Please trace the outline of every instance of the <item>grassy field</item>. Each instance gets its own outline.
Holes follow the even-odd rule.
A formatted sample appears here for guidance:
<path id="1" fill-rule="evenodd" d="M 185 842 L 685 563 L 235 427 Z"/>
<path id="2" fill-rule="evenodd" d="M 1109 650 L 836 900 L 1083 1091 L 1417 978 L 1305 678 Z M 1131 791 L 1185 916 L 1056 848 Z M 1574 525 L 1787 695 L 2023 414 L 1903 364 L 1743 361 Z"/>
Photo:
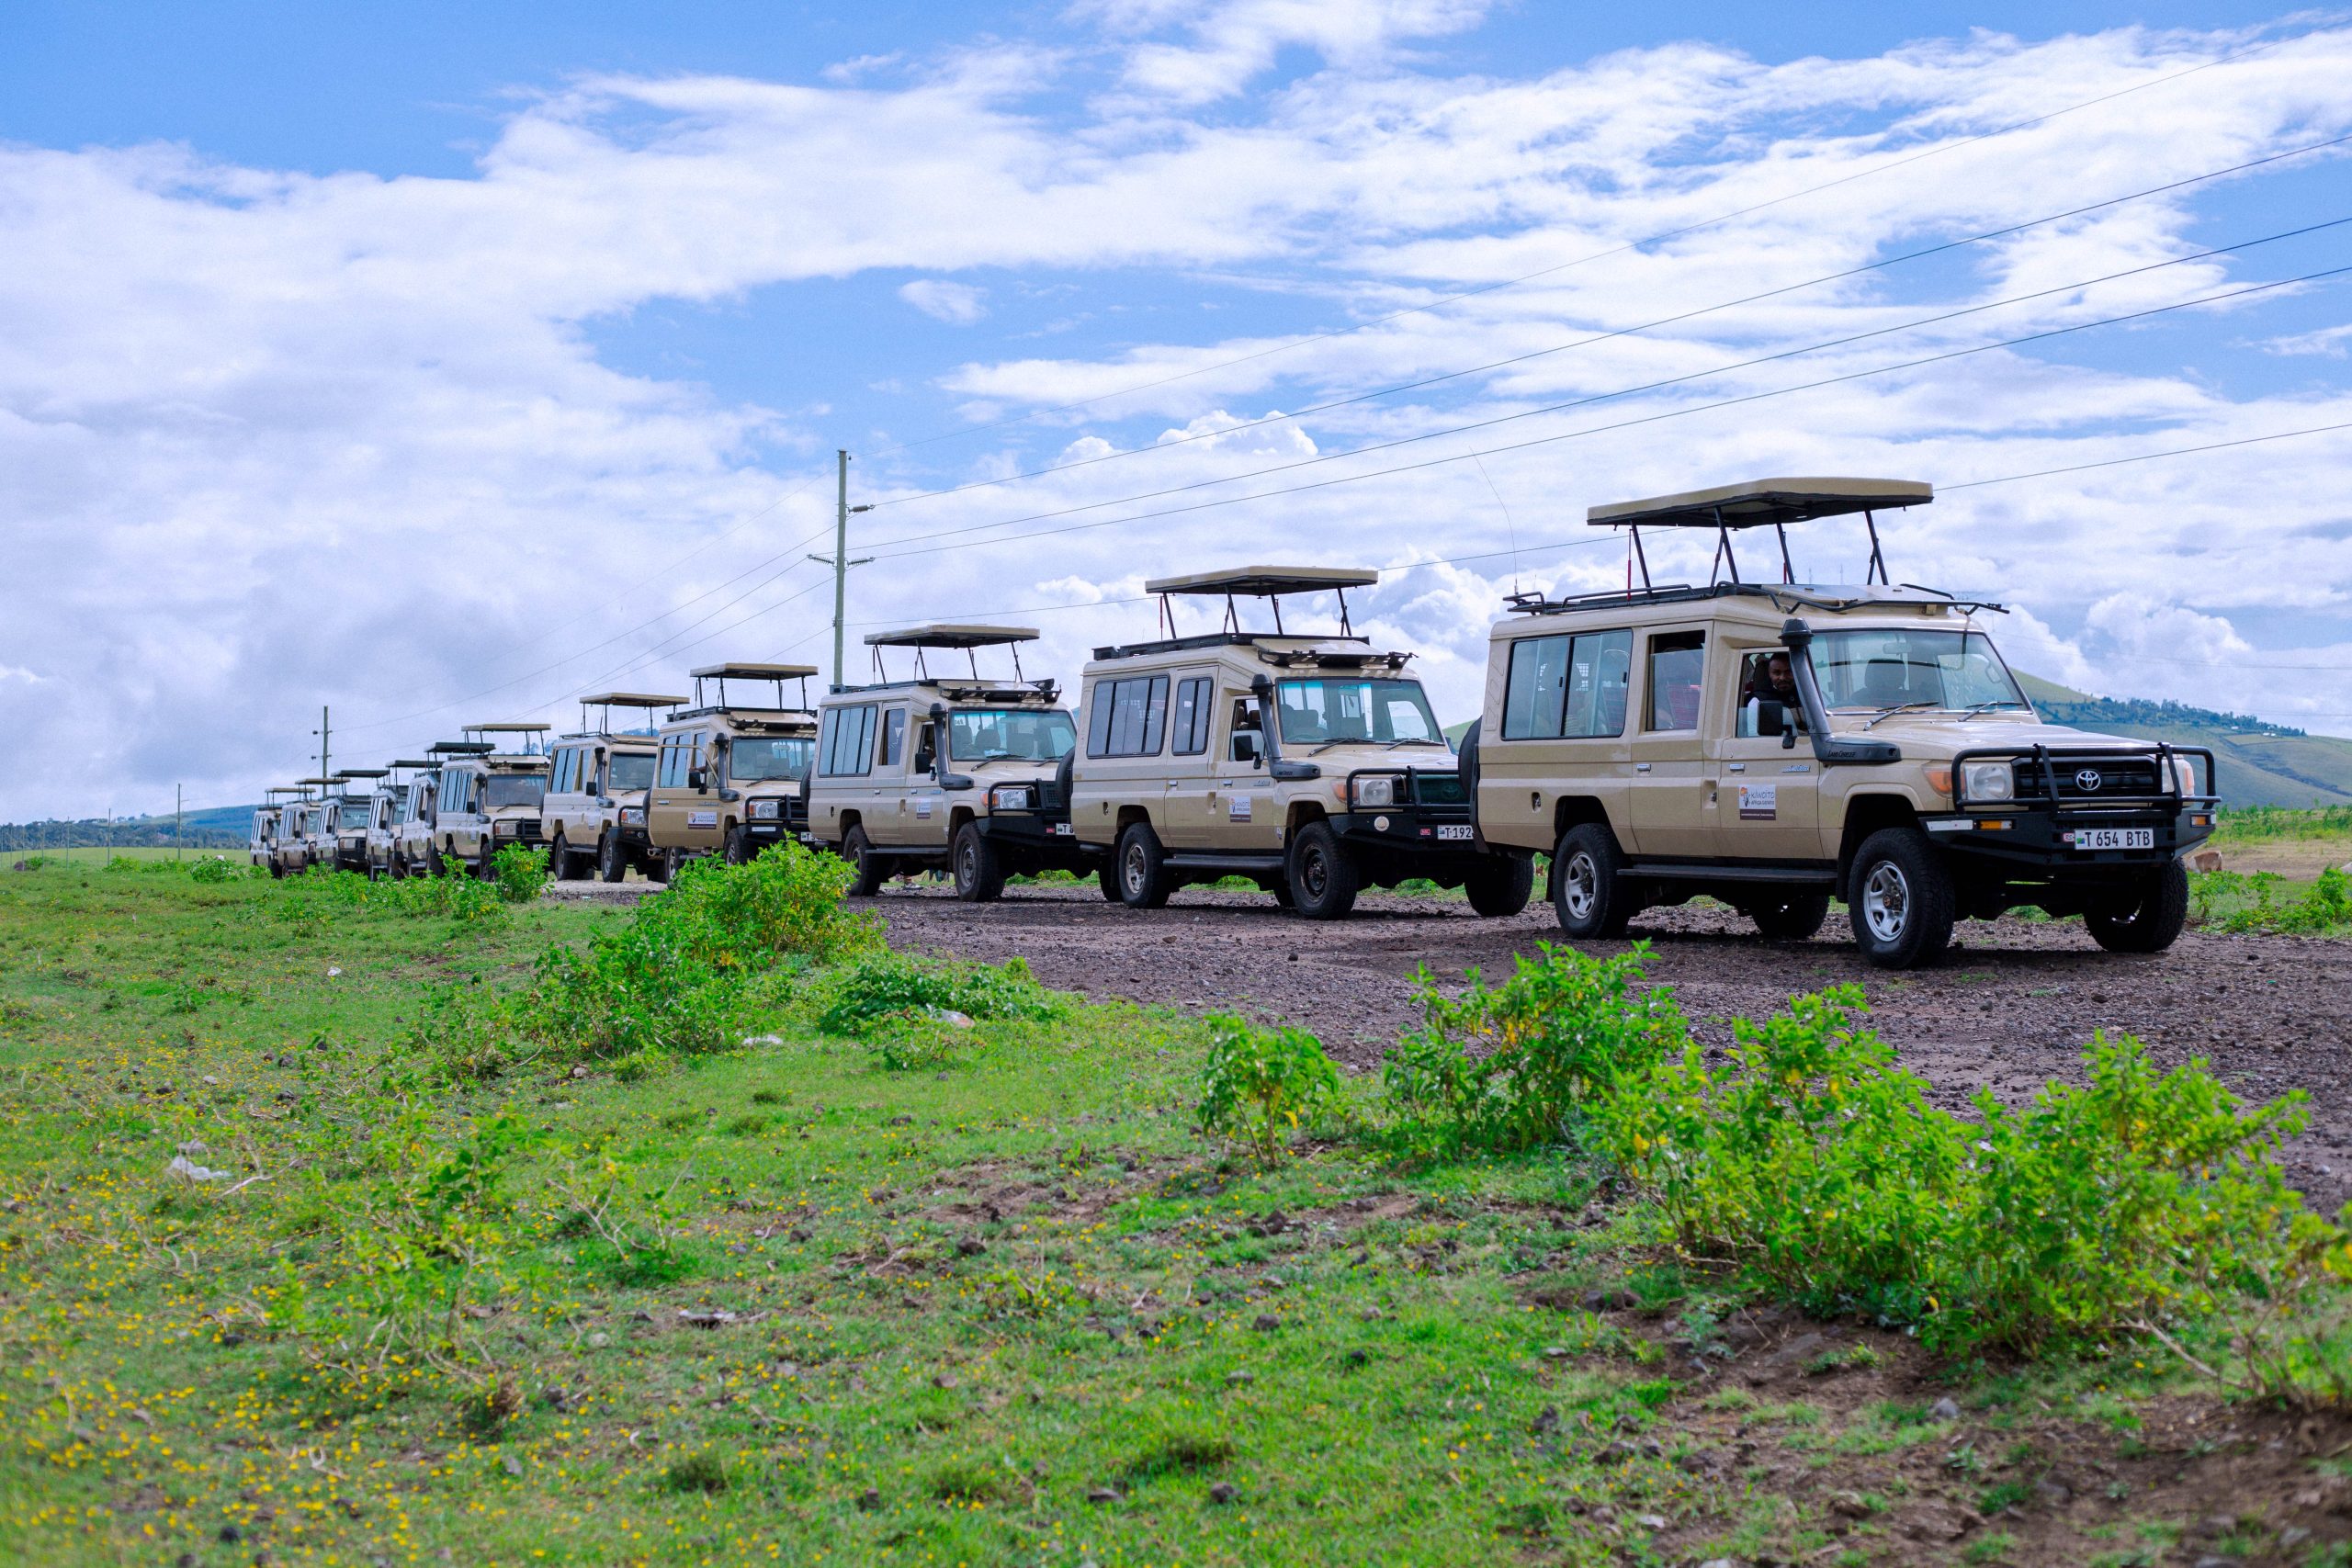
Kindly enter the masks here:
<path id="1" fill-rule="evenodd" d="M 526 1051 L 487 1077 L 425 1074 L 435 995 L 517 987 L 543 950 L 618 930 L 632 915 L 544 902 L 464 921 L 330 899 L 301 885 L 57 864 L 0 878 L 0 1555 L 66 1562 L 1685 1562 L 1728 1553 L 1822 1562 L 2158 1561 L 2233 1496 L 2245 1516 L 2224 1550 L 2283 1551 L 2293 1488 L 2352 1486 L 2300 1451 L 2253 1479 L 2212 1437 L 2222 1414 L 2250 1451 L 2272 1429 L 2141 1345 L 2047 1364 L 1929 1360 L 1909 1338 L 1857 1319 L 1808 1325 L 1667 1250 L 1614 1173 L 1559 1150 L 1433 1161 L 1330 1138 L 1265 1171 L 1193 1130 L 1204 1027 L 1172 1014 L 1062 1002 L 1049 1018 L 943 1023 L 922 1052 L 824 1032 L 808 1004 L 825 976 L 790 974 L 742 1048 L 643 1073 Z M 2054 1465 L 2107 1464 L 2098 1514 L 2060 1527 L 2034 1501 Z M 1760 1323 L 1777 1336 L 1780 1389 L 1724 1373 Z"/>

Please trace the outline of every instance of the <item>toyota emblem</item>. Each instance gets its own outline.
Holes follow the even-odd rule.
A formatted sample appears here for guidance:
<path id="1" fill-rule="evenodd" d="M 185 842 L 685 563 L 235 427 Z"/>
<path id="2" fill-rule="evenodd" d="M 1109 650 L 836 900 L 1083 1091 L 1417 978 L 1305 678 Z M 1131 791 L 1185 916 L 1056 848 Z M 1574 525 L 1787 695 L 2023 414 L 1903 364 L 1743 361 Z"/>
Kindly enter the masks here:
<path id="1" fill-rule="evenodd" d="M 2097 793 L 2101 786 L 2102 775 L 2095 769 L 2086 768 L 2077 772 L 2075 777 L 2075 785 L 2083 793 Z"/>

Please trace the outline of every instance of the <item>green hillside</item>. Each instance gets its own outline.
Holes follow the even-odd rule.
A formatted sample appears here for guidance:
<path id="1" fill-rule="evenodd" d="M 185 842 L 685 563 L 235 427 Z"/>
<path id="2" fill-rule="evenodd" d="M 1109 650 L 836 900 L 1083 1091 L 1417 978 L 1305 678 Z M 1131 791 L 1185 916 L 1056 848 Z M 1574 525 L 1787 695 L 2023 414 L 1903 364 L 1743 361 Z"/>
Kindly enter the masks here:
<path id="1" fill-rule="evenodd" d="M 20 824 L 0 824 L 0 853 L 74 847 L 171 847 L 175 842 L 174 817 L 166 814 L 157 817 L 40 821 Z M 188 810 L 180 820 L 176 842 L 187 848 L 239 848 L 247 843 L 254 806 Z"/>
<path id="2" fill-rule="evenodd" d="M 2352 739 L 2314 736 L 2246 716 L 2169 703 L 2096 697 L 2018 671 L 2018 679 L 2042 716 L 2049 720 L 2112 734 L 2208 747 L 2215 752 L 2220 788 L 2226 807 L 2279 806 L 2295 807 L 2352 804 Z"/>

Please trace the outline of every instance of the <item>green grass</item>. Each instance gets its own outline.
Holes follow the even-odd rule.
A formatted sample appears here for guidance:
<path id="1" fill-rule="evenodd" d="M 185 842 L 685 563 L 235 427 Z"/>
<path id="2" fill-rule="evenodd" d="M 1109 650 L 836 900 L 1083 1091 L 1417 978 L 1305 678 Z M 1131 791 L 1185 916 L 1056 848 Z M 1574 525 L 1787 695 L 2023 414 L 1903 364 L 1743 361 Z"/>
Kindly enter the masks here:
<path id="1" fill-rule="evenodd" d="M 2302 809 L 2267 807 L 2224 810 L 2211 840 L 2216 847 L 2288 840 L 2343 840 L 2352 843 L 2352 806 L 2334 806 Z"/>

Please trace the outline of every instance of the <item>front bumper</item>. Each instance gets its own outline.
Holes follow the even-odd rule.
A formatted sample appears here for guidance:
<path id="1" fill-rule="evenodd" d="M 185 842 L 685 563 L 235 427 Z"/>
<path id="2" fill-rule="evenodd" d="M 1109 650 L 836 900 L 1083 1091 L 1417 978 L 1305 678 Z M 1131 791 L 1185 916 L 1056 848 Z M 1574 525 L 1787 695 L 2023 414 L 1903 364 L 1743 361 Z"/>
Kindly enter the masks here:
<path id="1" fill-rule="evenodd" d="M 2209 750 L 2160 744 L 2150 751 L 2035 747 L 2029 754 L 2001 748 L 1961 752 L 1951 764 L 1956 790 L 1970 761 L 2014 760 L 2016 800 L 1973 804 L 1961 791 L 1951 812 L 1923 816 L 1922 824 L 1935 840 L 1964 860 L 1992 869 L 2053 880 L 2112 881 L 2142 874 L 2188 852 L 2213 833 L 2221 799 L 2212 787 L 2214 758 Z M 2102 829 L 2145 830 L 2151 840 L 2146 848 L 2084 850 L 2076 838 Z M 2206 791 L 2191 795 L 2177 787 L 2175 759 L 2204 761 Z"/>
<path id="2" fill-rule="evenodd" d="M 1010 851 L 1034 857 L 1049 869 L 1078 870 L 1085 868 L 1102 849 L 1080 842 L 1067 811 L 1046 810 L 1036 811 L 996 810 L 974 818 L 974 826 L 986 838 Z"/>

